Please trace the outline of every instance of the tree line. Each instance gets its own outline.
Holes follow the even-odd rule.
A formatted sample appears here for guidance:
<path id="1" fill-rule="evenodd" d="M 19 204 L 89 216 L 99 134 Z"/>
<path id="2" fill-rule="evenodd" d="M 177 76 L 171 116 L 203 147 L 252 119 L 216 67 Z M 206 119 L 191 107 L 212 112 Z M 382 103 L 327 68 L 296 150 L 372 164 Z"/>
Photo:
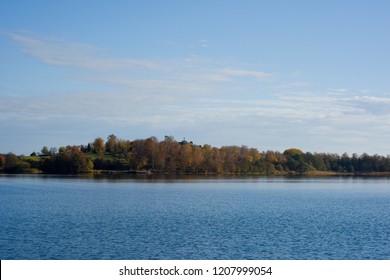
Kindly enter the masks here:
<path id="1" fill-rule="evenodd" d="M 91 172 L 126 172 L 137 173 L 144 172 L 160 174 L 248 174 L 271 175 L 300 174 L 311 174 L 317 172 L 328 172 L 348 174 L 354 174 L 378 172 L 390 172 L 390 156 L 370 155 L 365 153 L 361 155 L 354 154 L 350 156 L 345 153 L 341 155 L 328 153 L 316 153 L 304 152 L 296 148 L 287 149 L 283 152 L 269 150 L 263 151 L 245 146 L 233 146 L 213 147 L 207 144 L 203 145 L 197 145 L 186 140 L 178 141 L 171 136 L 166 136 L 161 142 L 155 137 L 150 137 L 146 139 L 124 140 L 112 134 L 105 140 L 99 137 L 87 145 L 60 147 L 60 149 L 43 147 L 40 153 L 33 153 L 29 156 L 20 156 L 10 153 L 0 155 L 0 171 L 6 173 L 42 173 L 71 174 Z"/>

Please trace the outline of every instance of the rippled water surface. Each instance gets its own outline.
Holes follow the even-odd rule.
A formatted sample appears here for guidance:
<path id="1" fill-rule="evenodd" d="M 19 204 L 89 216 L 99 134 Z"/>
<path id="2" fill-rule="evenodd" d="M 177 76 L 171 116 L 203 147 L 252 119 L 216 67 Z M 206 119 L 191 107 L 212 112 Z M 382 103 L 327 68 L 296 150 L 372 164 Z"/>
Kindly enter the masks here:
<path id="1" fill-rule="evenodd" d="M 390 259 L 390 178 L 300 178 L 234 177 L 230 178 L 182 177 L 165 178 L 129 177 L 104 177 L 8 176 L 2 175 L 0 179 L 0 259 Z"/>

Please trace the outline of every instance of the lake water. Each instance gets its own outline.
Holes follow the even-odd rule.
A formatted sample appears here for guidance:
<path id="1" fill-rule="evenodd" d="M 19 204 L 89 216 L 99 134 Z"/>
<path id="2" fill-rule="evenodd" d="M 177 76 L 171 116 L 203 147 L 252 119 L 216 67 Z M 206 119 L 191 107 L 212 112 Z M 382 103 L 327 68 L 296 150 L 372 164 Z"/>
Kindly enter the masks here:
<path id="1" fill-rule="evenodd" d="M 11 176 L 1 175 L 0 180 L 0 259 L 386 259 L 390 259 L 390 178 L 354 178 L 350 177 L 320 178 L 247 177 L 173 177 L 169 178 L 127 177 L 100 177 L 96 178 L 67 176 Z"/>

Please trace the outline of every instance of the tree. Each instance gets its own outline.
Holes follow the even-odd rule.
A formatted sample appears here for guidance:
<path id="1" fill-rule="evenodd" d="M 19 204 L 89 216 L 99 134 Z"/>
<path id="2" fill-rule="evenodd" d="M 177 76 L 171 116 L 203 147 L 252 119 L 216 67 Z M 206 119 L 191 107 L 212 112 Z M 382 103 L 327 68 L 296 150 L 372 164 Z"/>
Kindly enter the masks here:
<path id="1" fill-rule="evenodd" d="M 146 140 L 139 140 L 137 139 L 133 141 L 132 146 L 132 153 L 130 162 L 133 169 L 140 170 L 138 169 L 143 169 L 147 166 L 148 160 L 147 162 L 147 157 L 145 152 L 145 148 L 144 141 Z"/>
<path id="2" fill-rule="evenodd" d="M 274 164 L 278 162 L 278 159 L 276 153 L 274 151 L 270 151 L 270 150 L 265 153 L 265 159 L 266 161 L 271 163 Z"/>
<path id="3" fill-rule="evenodd" d="M 192 168 L 192 149 L 191 144 L 187 143 L 183 144 L 180 144 L 181 146 L 179 154 L 179 160 L 178 165 L 182 173 L 190 172 L 190 171 Z"/>
<path id="4" fill-rule="evenodd" d="M 173 173 L 177 172 L 178 167 L 178 157 L 180 153 L 181 147 L 179 143 L 175 140 L 173 136 L 165 136 L 165 140 L 161 143 L 163 151 L 164 157 L 164 168 L 166 172 Z"/>
<path id="5" fill-rule="evenodd" d="M 131 152 L 131 143 L 129 140 L 125 140 L 119 139 L 121 140 L 118 140 L 115 148 L 115 152 L 117 156 L 123 159 L 125 159 L 129 157 Z"/>
<path id="6" fill-rule="evenodd" d="M 99 158 L 103 158 L 106 147 L 103 139 L 99 137 L 95 139 L 92 145 L 92 150 L 99 155 Z"/>
<path id="7" fill-rule="evenodd" d="M 45 156 L 50 155 L 50 152 L 47 146 L 44 146 L 41 150 L 41 154 Z"/>
<path id="8" fill-rule="evenodd" d="M 108 136 L 106 144 L 106 151 L 110 153 L 114 154 L 116 153 L 116 149 L 119 139 L 113 134 L 112 134 Z"/>
<path id="9" fill-rule="evenodd" d="M 297 172 L 300 173 L 304 173 L 310 170 L 310 166 L 309 165 L 305 160 L 305 155 L 300 149 L 292 148 L 290 149 L 285 150 L 283 154 L 285 155 L 287 160 L 286 165 L 289 171 Z"/>
<path id="10" fill-rule="evenodd" d="M 56 147 L 51 147 L 49 152 L 50 154 L 51 155 L 56 154 L 58 150 L 57 149 Z"/>
<path id="11" fill-rule="evenodd" d="M 153 136 L 148 138 L 144 141 L 144 148 L 145 154 L 147 158 L 147 168 L 154 170 L 156 167 L 161 168 L 162 163 L 161 156 L 159 156 L 159 142 L 157 138 Z"/>
<path id="12" fill-rule="evenodd" d="M 4 155 L 0 155 L 0 167 L 1 169 L 4 165 L 5 161 L 5 156 Z"/>
<path id="13" fill-rule="evenodd" d="M 24 161 L 19 157 L 12 153 L 7 153 L 9 154 L 5 155 L 4 164 L 4 171 L 7 173 L 21 173 L 25 172 L 31 167 L 29 163 Z"/>
<path id="14" fill-rule="evenodd" d="M 89 157 L 85 156 L 83 152 L 81 151 L 79 147 L 75 146 L 68 146 L 65 148 L 60 148 L 58 154 L 55 154 L 44 160 L 42 164 L 42 170 L 47 173 L 57 173 L 62 174 L 83 173 L 91 171 L 93 168 L 93 163 Z"/>
<path id="15" fill-rule="evenodd" d="M 291 149 L 286 149 L 284 152 L 285 155 L 293 156 L 296 157 L 303 154 L 303 153 L 300 149 L 294 148 L 289 148 Z"/>
<path id="16" fill-rule="evenodd" d="M 198 173 L 201 172 L 202 168 L 202 165 L 204 161 L 204 151 L 201 147 L 197 146 L 193 146 L 192 159 L 193 168 L 194 172 Z"/>

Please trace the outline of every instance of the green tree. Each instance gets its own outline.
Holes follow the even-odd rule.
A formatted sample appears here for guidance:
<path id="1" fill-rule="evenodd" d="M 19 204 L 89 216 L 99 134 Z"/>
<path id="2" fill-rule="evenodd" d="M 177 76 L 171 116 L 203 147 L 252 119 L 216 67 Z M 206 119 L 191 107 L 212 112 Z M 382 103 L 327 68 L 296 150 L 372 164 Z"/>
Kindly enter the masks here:
<path id="1" fill-rule="evenodd" d="M 41 150 L 41 154 L 45 156 L 50 155 L 50 152 L 47 146 L 44 146 Z"/>
<path id="2" fill-rule="evenodd" d="M 310 170 L 310 166 L 305 160 L 305 155 L 300 149 L 292 148 L 290 149 L 285 150 L 283 154 L 285 155 L 287 160 L 286 165 L 289 171 L 301 173 L 304 173 Z"/>
<path id="3" fill-rule="evenodd" d="M 29 163 L 24 161 L 19 157 L 12 153 L 9 153 L 5 155 L 4 166 L 4 172 L 9 173 L 23 173 L 25 172 L 31 167 Z"/>
<path id="4" fill-rule="evenodd" d="M 284 152 L 285 155 L 296 157 L 302 155 L 303 155 L 303 153 L 300 149 L 294 148 L 289 148 L 291 149 L 286 149 Z"/>

